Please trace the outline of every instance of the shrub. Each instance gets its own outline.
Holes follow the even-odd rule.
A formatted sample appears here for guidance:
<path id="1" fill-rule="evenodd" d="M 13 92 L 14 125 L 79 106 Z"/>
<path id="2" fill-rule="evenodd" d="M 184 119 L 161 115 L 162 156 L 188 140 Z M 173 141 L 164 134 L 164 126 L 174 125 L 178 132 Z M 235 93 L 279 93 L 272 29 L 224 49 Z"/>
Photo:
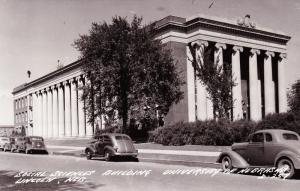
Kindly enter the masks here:
<path id="1" fill-rule="evenodd" d="M 257 122 L 242 120 L 231 122 L 227 120 L 217 120 L 199 121 L 187 123 L 181 122 L 171 125 L 164 127 L 160 127 L 154 130 L 149 133 L 149 140 L 158 143 L 165 145 L 184 145 L 188 144 L 199 145 L 230 145 L 234 142 L 240 142 L 245 141 L 250 134 L 258 130 L 263 129 L 282 129 L 291 130 L 296 132 L 300 135 L 300 115 L 296 113 L 283 113 L 281 114 L 274 114 L 266 116 L 266 118 L 261 121 Z"/>

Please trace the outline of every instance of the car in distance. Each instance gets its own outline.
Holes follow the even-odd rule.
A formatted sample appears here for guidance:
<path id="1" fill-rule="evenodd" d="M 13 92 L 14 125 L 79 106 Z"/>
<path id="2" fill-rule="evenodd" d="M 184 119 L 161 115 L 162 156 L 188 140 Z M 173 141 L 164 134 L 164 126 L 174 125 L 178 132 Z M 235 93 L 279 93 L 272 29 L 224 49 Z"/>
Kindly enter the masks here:
<path id="1" fill-rule="evenodd" d="M 45 145 L 43 137 L 39 136 L 27 136 L 24 138 L 25 142 L 25 153 L 28 154 L 33 152 L 34 151 L 43 152 L 47 154 L 48 152 Z"/>
<path id="2" fill-rule="evenodd" d="M 13 137 L 9 137 L 9 142 L 4 145 L 4 150 L 3 148 L 4 152 L 9 151 L 13 150 L 12 149 L 12 145 L 16 144 L 15 143 L 15 139 L 17 138 Z"/>
<path id="3" fill-rule="evenodd" d="M 4 150 L 4 148 L 5 144 L 9 144 L 9 138 L 7 137 L 0 137 L 0 149 L 3 150 Z"/>
<path id="4" fill-rule="evenodd" d="M 259 130 L 252 134 L 250 134 L 247 141 L 242 143 L 234 143 L 232 146 L 230 151 L 226 151 L 221 153 L 217 161 L 217 162 L 221 163 L 222 169 L 225 171 L 231 170 L 233 168 L 246 168 L 254 166 L 265 167 L 275 167 L 279 169 L 283 169 L 281 175 L 285 178 L 292 178 L 295 174 L 296 170 L 300 169 L 300 139 L 298 134 L 292 131 L 276 129 L 268 129 L 264 130 Z"/>
<path id="5" fill-rule="evenodd" d="M 108 161 L 117 156 L 132 157 L 136 160 L 137 160 L 138 151 L 136 150 L 130 137 L 124 134 L 114 133 L 104 133 L 106 134 L 102 134 L 88 144 L 85 149 L 86 158 L 89 160 L 93 157 L 104 157 L 106 161 Z"/>
<path id="6" fill-rule="evenodd" d="M 14 151 L 19 152 L 24 152 L 25 150 L 25 141 L 24 137 L 16 137 L 15 136 L 14 141 L 11 145 L 11 152 L 16 152 Z"/>

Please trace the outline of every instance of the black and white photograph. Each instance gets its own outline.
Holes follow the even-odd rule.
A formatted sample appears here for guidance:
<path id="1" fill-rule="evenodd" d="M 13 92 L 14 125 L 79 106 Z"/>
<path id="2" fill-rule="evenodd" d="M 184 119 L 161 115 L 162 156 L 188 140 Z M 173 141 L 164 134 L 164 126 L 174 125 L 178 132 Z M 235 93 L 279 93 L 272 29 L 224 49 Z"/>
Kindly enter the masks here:
<path id="1" fill-rule="evenodd" d="M 228 191 L 299 191 L 300 185 L 300 1 L 295 0 L 128 0 L 0 0 L 0 191 L 170 191 L 213 191 L 217 190 Z"/>

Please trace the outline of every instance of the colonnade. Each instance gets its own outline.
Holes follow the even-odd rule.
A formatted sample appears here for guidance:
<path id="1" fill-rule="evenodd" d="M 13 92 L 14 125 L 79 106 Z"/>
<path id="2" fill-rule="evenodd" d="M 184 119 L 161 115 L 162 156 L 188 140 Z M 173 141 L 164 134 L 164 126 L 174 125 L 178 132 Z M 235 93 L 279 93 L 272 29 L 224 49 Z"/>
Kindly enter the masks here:
<path id="1" fill-rule="evenodd" d="M 32 94 L 33 102 L 33 135 L 37 135 L 42 136 L 47 138 L 68 137 L 91 137 L 94 131 L 92 126 L 89 124 L 87 122 L 86 116 L 83 108 L 85 103 L 80 99 L 82 95 L 82 89 L 77 87 L 83 86 L 85 80 L 82 76 L 78 76 L 50 86 L 36 91 Z"/>
<path id="2" fill-rule="evenodd" d="M 286 57 L 285 53 L 275 52 L 247 47 L 243 47 L 234 45 L 228 45 L 221 43 L 214 43 L 215 48 L 214 57 L 214 62 L 218 61 L 218 65 L 223 65 L 223 52 L 230 48 L 231 56 L 231 60 L 232 74 L 235 84 L 232 88 L 233 107 L 232 112 L 233 120 L 243 119 L 243 107 L 242 100 L 247 98 L 242 96 L 242 89 L 241 68 L 242 64 L 248 64 L 241 62 L 241 53 L 247 48 L 248 54 L 248 57 L 249 64 L 247 84 L 248 82 L 248 90 L 250 115 L 250 119 L 257 121 L 262 118 L 262 114 L 263 98 L 264 100 L 264 114 L 267 115 L 276 112 L 276 102 L 278 102 L 278 112 L 287 112 L 287 99 L 284 78 L 285 80 L 284 72 Z M 193 121 L 197 119 L 204 120 L 213 118 L 213 105 L 208 96 L 205 86 L 201 83 L 199 79 L 195 79 L 194 70 L 190 59 L 188 59 L 187 68 L 187 79 L 189 107 L 189 121 Z M 198 40 L 191 43 L 192 47 L 196 47 L 196 58 L 198 59 L 202 57 L 205 48 L 209 45 L 209 41 Z M 264 58 L 263 65 L 263 80 L 259 80 L 258 73 L 258 55 L 261 55 L 262 53 Z M 278 75 L 277 88 L 278 92 L 276 92 L 275 83 L 272 70 L 275 70 L 274 66 L 277 66 Z M 187 50 L 187 57 L 191 56 L 188 48 Z M 275 57 L 276 55 L 278 59 L 271 59 Z M 273 65 L 274 60 L 278 62 Z M 276 93 L 278 98 L 276 101 Z M 197 60 L 198 63 L 201 60 Z M 264 91 L 262 95 L 262 90 Z"/>

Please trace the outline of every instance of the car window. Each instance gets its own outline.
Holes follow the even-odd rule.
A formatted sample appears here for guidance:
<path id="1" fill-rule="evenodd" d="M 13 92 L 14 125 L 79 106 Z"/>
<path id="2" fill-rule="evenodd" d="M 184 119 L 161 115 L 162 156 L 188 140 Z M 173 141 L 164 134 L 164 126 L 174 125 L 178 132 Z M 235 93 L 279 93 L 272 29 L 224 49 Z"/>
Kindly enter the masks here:
<path id="1" fill-rule="evenodd" d="M 272 135 L 269 133 L 267 133 L 265 134 L 266 138 L 266 142 L 272 142 Z"/>
<path id="2" fill-rule="evenodd" d="M 298 139 L 297 135 L 289 133 L 283 133 L 282 135 L 285 140 L 298 140 Z"/>
<path id="3" fill-rule="evenodd" d="M 263 133 L 258 133 L 254 134 L 252 138 L 252 142 L 256 142 L 255 143 L 259 142 L 263 142 L 264 140 Z"/>
<path id="4" fill-rule="evenodd" d="M 8 141 L 10 139 L 6 138 L 1 138 L 2 141 Z"/>
<path id="5" fill-rule="evenodd" d="M 130 138 L 126 136 L 115 136 L 116 140 L 130 140 Z"/>
<path id="6" fill-rule="evenodd" d="M 43 138 L 41 137 L 31 137 L 31 141 L 43 141 Z"/>
<path id="7" fill-rule="evenodd" d="M 103 136 L 103 142 L 106 143 L 111 143 L 111 140 L 109 136 Z"/>

